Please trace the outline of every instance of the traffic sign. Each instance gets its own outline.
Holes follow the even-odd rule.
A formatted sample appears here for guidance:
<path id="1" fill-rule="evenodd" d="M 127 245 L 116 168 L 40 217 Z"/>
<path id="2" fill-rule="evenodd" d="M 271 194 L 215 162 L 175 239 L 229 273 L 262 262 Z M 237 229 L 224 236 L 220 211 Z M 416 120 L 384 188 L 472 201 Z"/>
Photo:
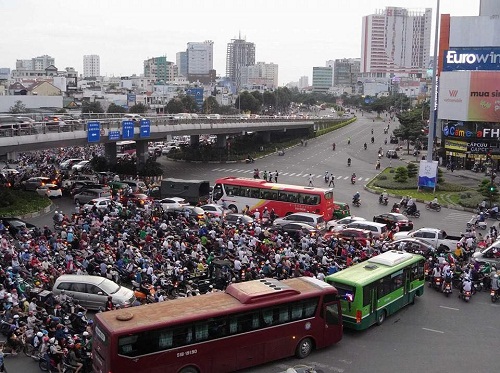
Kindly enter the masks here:
<path id="1" fill-rule="evenodd" d="M 150 137 L 150 120 L 148 119 L 141 119 L 140 124 L 140 137 L 142 138 L 146 137 Z"/>
<path id="2" fill-rule="evenodd" d="M 108 136 L 109 140 L 119 140 L 120 138 L 120 131 L 109 131 Z"/>
<path id="3" fill-rule="evenodd" d="M 124 121 L 122 121 L 122 139 L 126 140 L 127 139 L 133 139 L 134 137 L 134 121 L 126 120 Z"/>
<path id="4" fill-rule="evenodd" d="M 94 122 L 88 122 L 87 125 L 87 136 L 88 142 L 99 142 L 100 140 L 100 122 L 96 121 L 92 121 Z"/>

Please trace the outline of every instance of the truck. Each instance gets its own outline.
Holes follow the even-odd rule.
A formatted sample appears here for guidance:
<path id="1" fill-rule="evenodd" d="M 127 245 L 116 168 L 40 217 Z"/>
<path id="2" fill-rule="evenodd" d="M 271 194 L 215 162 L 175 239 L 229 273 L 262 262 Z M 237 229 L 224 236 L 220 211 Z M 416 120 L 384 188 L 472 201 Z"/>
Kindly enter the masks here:
<path id="1" fill-rule="evenodd" d="M 210 185 L 209 181 L 203 180 L 191 180 L 171 178 L 165 178 L 161 180 L 160 185 L 151 191 L 151 197 L 159 199 L 170 197 L 181 197 L 191 204 L 195 205 L 201 203 L 207 203 L 210 198 Z"/>
<path id="2" fill-rule="evenodd" d="M 458 242 L 463 238 L 459 236 L 452 236 L 447 234 L 444 230 L 433 228 L 421 228 L 419 229 L 407 232 L 398 232 L 393 235 L 393 239 L 397 240 L 410 237 L 426 242 L 433 246 L 433 247 L 439 251 L 443 251 L 448 252 L 455 249 Z"/>

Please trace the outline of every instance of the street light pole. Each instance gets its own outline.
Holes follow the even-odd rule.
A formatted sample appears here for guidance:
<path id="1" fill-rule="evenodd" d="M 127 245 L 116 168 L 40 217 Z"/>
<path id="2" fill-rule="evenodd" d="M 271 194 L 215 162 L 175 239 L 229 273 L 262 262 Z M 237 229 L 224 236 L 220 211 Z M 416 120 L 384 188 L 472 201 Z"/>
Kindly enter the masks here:
<path id="1" fill-rule="evenodd" d="M 439 32 L 440 0 L 437 0 L 436 17 L 435 33 L 434 48 L 433 67 L 432 74 L 432 90 L 431 101 L 429 107 L 430 111 L 429 120 L 429 126 L 428 143 L 427 156 L 426 160 L 429 162 L 433 162 L 433 157 L 435 130 L 435 125 L 434 110 L 437 105 L 436 101 L 437 97 L 437 68 L 438 54 Z"/>

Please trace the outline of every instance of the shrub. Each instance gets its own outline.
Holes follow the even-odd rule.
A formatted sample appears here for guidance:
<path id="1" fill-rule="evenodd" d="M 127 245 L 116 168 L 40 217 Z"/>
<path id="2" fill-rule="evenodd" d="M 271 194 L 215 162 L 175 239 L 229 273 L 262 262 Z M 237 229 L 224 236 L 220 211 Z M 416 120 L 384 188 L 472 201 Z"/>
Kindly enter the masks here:
<path id="1" fill-rule="evenodd" d="M 391 173 L 391 174 L 395 172 L 395 170 L 393 169 L 391 169 L 390 168 L 389 173 Z"/>
<path id="2" fill-rule="evenodd" d="M 408 173 L 406 168 L 402 166 L 397 168 L 394 176 L 394 180 L 400 183 L 403 183 L 407 181 L 408 177 Z"/>
<path id="3" fill-rule="evenodd" d="M 387 175 L 380 175 L 379 177 L 378 175 L 378 180 L 387 180 L 388 179 Z"/>
<path id="4" fill-rule="evenodd" d="M 413 163 L 409 163 L 407 166 L 407 173 L 409 178 L 411 178 L 417 176 L 418 172 L 417 166 Z"/>

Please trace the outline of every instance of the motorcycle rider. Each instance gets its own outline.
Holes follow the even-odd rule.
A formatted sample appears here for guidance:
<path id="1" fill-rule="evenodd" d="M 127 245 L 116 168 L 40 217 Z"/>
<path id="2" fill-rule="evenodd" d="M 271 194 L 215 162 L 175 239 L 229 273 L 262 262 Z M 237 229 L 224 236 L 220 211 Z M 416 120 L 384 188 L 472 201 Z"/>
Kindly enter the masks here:
<path id="1" fill-rule="evenodd" d="M 469 276 L 466 275 L 463 280 L 462 285 L 461 293 L 462 295 L 466 293 L 464 292 L 470 292 L 472 295 L 472 283 Z"/>
<path id="2" fill-rule="evenodd" d="M 354 173 L 352 173 L 351 178 L 351 183 L 352 183 L 354 184 L 356 180 L 356 174 Z"/>
<path id="3" fill-rule="evenodd" d="M 381 194 L 379 198 L 379 202 L 382 203 L 388 200 L 388 194 L 386 190 L 384 190 Z"/>
<path id="4" fill-rule="evenodd" d="M 367 144 L 365 141 L 364 146 L 365 151 L 367 148 Z"/>
<path id="5" fill-rule="evenodd" d="M 435 207 L 439 206 L 438 199 L 436 195 L 433 200 L 430 203 L 430 207 L 433 208 L 437 208 Z"/>
<path id="6" fill-rule="evenodd" d="M 335 151 L 336 147 L 335 141 L 332 145 L 332 150 Z"/>
<path id="7" fill-rule="evenodd" d="M 500 295 L 499 292 L 500 286 L 500 282 L 498 274 L 495 273 L 491 282 L 491 289 L 495 291 L 495 295 L 498 297 Z"/>
<path id="8" fill-rule="evenodd" d="M 498 205 L 495 204 L 489 211 L 490 216 L 492 217 L 496 217 L 497 214 L 498 216 L 499 210 Z"/>
<path id="9" fill-rule="evenodd" d="M 451 269 L 449 265 L 444 267 L 447 268 L 443 270 L 443 279 L 442 290 L 443 292 L 446 285 L 446 284 L 450 284 L 450 289 L 452 288 L 451 284 L 452 282 L 452 278 Z M 450 292 L 451 294 L 451 289 Z"/>
<path id="10" fill-rule="evenodd" d="M 399 212 L 399 204 L 396 202 L 395 202 L 392 207 L 391 212 Z"/>
<path id="11" fill-rule="evenodd" d="M 441 272 L 438 264 L 436 263 L 435 262 L 431 278 L 431 284 L 434 285 L 435 279 L 441 277 Z"/>
<path id="12" fill-rule="evenodd" d="M 360 194 L 358 190 L 353 196 L 353 203 L 358 202 L 359 202 L 360 198 Z"/>
<path id="13" fill-rule="evenodd" d="M 411 214 L 415 213 L 417 209 L 415 203 L 412 198 L 413 197 L 410 197 L 407 202 L 407 210 L 409 214 Z"/>
<path id="14" fill-rule="evenodd" d="M 348 158 L 347 163 L 348 166 L 351 166 L 351 158 Z"/>

